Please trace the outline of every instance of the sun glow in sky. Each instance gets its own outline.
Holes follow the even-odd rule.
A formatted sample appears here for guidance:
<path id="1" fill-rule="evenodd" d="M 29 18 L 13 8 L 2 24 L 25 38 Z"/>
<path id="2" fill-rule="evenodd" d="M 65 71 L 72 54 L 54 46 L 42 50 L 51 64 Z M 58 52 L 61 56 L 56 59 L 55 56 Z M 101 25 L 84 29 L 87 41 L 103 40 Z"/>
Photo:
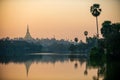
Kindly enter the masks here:
<path id="1" fill-rule="evenodd" d="M 99 21 L 99 31 L 101 27 L 101 24 L 106 20 L 110 20 L 114 23 L 115 22 L 120 22 L 120 8 L 119 3 L 120 5 L 120 0 L 0 0 L 0 38 L 9 36 L 10 38 L 19 37 L 24 37 L 26 32 L 27 24 L 29 25 L 30 32 L 33 38 L 52 38 L 54 34 L 57 39 L 74 39 L 74 37 L 78 37 L 80 39 L 84 40 L 85 38 L 84 34 L 83 33 L 86 29 L 89 33 L 88 36 L 92 36 L 96 34 L 96 28 L 95 17 L 92 16 L 90 12 L 90 5 L 91 7 L 94 3 L 98 3 L 102 9 L 101 15 L 98 17 Z"/>

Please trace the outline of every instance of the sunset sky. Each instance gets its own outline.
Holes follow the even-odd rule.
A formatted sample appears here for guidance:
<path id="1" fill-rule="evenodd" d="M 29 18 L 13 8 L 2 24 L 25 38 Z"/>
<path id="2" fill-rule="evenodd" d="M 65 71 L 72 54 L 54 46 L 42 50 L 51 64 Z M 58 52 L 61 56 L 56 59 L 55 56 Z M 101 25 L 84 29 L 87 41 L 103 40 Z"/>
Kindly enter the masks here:
<path id="1" fill-rule="evenodd" d="M 114 23 L 116 22 L 120 22 L 120 0 L 0 0 L 0 38 L 6 37 L 9 36 L 10 38 L 19 37 L 24 37 L 26 33 L 27 25 L 28 23 L 30 31 L 32 37 L 35 38 L 52 38 L 55 34 L 56 39 L 74 39 L 74 37 L 78 37 L 80 39 L 85 40 L 85 37 L 83 33 L 86 29 L 89 33 L 88 36 L 92 36 L 96 34 L 96 28 L 95 17 L 92 16 L 90 12 L 90 5 L 91 7 L 94 3 L 98 3 L 102 9 L 102 11 L 99 17 L 98 16 L 99 22 L 99 31 L 101 27 L 101 24 L 106 20 L 110 20 Z"/>

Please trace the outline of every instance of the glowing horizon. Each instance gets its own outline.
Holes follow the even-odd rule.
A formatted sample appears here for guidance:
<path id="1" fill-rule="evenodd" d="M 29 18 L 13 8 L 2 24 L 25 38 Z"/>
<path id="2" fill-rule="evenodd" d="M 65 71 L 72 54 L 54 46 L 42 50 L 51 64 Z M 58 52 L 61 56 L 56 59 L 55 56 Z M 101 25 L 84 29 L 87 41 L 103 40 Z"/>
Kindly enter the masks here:
<path id="1" fill-rule="evenodd" d="M 91 6 L 95 3 L 96 3 L 100 4 L 100 8 L 102 8 L 102 11 L 99 17 L 98 16 L 99 26 L 99 35 L 100 33 L 101 24 L 106 20 L 109 20 L 116 23 L 116 22 L 120 22 L 120 17 L 119 12 L 120 14 L 119 7 L 120 9 L 119 5 L 120 1 L 118 0 L 96 0 L 98 1 L 94 0 L 1 0 L 0 3 L 0 11 L 1 9 L 0 16 L 0 38 L 5 37 L 15 38 L 16 37 L 24 37 L 26 33 L 27 23 L 29 26 L 30 32 L 32 37 L 35 38 L 52 38 L 55 34 L 56 39 L 68 39 L 72 40 L 76 37 L 78 37 L 80 41 L 85 39 L 84 32 L 85 31 L 87 30 L 89 32 L 88 36 L 92 36 L 96 34 L 96 28 L 95 17 L 92 16 L 90 12 L 90 6 Z"/>

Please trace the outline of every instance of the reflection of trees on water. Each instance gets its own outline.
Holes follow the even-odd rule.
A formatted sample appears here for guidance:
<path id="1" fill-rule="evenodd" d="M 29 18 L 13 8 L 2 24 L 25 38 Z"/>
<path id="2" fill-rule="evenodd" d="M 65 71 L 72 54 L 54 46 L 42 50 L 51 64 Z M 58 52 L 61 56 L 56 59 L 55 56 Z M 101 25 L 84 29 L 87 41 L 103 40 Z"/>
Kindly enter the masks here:
<path id="1" fill-rule="evenodd" d="M 6 56 L 2 56 L 2 58 L 0 55 L 0 63 L 3 64 L 8 64 L 12 62 L 16 64 L 17 63 L 21 64 L 23 63 L 25 64 L 26 72 L 27 77 L 30 69 L 30 65 L 31 67 L 32 63 L 36 62 L 37 63 L 50 63 L 54 65 L 54 67 L 56 62 L 60 62 L 62 63 L 66 61 L 75 62 L 73 66 L 75 67 L 73 68 L 77 68 L 80 66 L 78 65 L 79 63 L 81 67 L 83 63 L 86 63 L 85 69 L 83 73 L 83 74 L 87 76 L 89 74 L 90 74 L 88 70 L 89 69 L 96 68 L 97 70 L 97 75 L 95 76 L 93 76 L 93 80 L 99 80 L 99 78 L 103 77 L 104 79 L 105 80 L 113 80 L 117 78 L 115 77 L 119 74 L 119 70 L 120 66 L 119 62 L 115 62 L 117 61 L 113 62 L 107 61 L 107 62 L 103 60 L 99 60 L 95 58 L 94 59 L 90 59 L 85 56 L 77 55 L 28 55 L 24 56 L 10 56 L 12 57 L 8 56 L 10 57 Z"/>
<path id="2" fill-rule="evenodd" d="M 30 65 L 31 67 L 32 63 L 36 62 L 37 63 L 52 63 L 55 67 L 55 63 L 57 62 L 61 62 L 62 63 L 66 61 L 74 62 L 73 61 L 75 62 L 75 65 L 73 65 L 76 69 L 78 66 L 78 64 L 82 65 L 86 60 L 86 56 L 80 55 L 72 55 L 74 54 L 70 55 L 56 55 L 52 54 L 54 55 L 31 55 L 17 56 L 4 56 L 0 57 L 0 63 L 4 64 L 8 64 L 11 63 L 11 62 L 16 64 L 17 63 L 22 64 L 22 62 L 25 66 L 26 70 L 26 73 L 27 77 L 30 69 Z"/>
<path id="3" fill-rule="evenodd" d="M 86 67 L 85 68 L 84 75 L 87 75 L 88 74 L 87 67 L 88 66 L 86 61 Z"/>
<path id="4" fill-rule="evenodd" d="M 54 63 L 59 61 L 60 62 L 69 61 L 73 62 L 71 61 L 78 61 L 80 64 L 81 66 L 86 60 L 86 56 L 78 55 L 56 55 L 52 54 L 54 55 L 31 55 L 17 56 L 0 56 L 0 63 L 5 64 L 7 64 L 11 62 L 16 63 L 20 63 L 29 62 L 29 61 L 33 63 L 34 62 L 39 63 L 37 62 L 46 63 Z"/>
<path id="5" fill-rule="evenodd" d="M 66 61 L 75 62 L 73 66 L 74 66 L 75 69 L 79 67 L 78 65 L 79 63 L 81 67 L 83 63 L 86 63 L 86 67 L 84 72 L 82 73 L 86 75 L 88 74 L 88 71 L 86 70 L 91 69 L 88 67 L 94 67 L 94 65 L 90 65 L 90 61 L 89 63 L 87 56 L 83 55 L 75 55 L 71 54 L 73 55 L 33 55 L 19 56 L 13 56 L 9 57 L 11 56 L 7 57 L 9 56 L 5 57 L 1 57 L 0 59 L 0 63 L 4 64 L 8 64 L 12 62 L 15 63 L 21 63 L 19 64 L 24 63 L 26 70 L 26 75 L 28 76 L 30 68 L 31 64 L 32 66 L 32 63 L 36 62 L 37 63 L 52 63 L 55 67 L 55 63 L 57 62 L 61 62 L 62 63 Z"/>
<path id="6" fill-rule="evenodd" d="M 70 55 L 68 56 L 71 62 L 75 61 L 74 68 L 77 68 L 78 67 L 78 63 L 82 66 L 83 63 L 86 62 L 87 56 L 83 55 L 85 56 L 77 55 Z"/>
<path id="7" fill-rule="evenodd" d="M 95 57 L 91 57 L 89 60 L 88 62 L 87 60 L 87 64 L 88 68 L 96 68 L 97 70 L 97 76 L 93 76 L 93 80 L 99 80 L 100 78 L 104 78 L 105 68 L 104 64 L 105 65 L 106 64 L 104 59 Z"/>
<path id="8" fill-rule="evenodd" d="M 118 80 L 119 78 L 118 74 L 119 76 L 119 71 L 120 65 L 119 61 L 114 60 L 110 61 L 112 60 L 105 60 L 105 58 L 98 59 L 94 57 L 95 58 L 93 58 L 88 61 L 87 60 L 88 66 L 88 68 L 97 68 L 97 76 L 93 76 L 93 80 L 99 80 L 102 76 L 103 80 Z"/>

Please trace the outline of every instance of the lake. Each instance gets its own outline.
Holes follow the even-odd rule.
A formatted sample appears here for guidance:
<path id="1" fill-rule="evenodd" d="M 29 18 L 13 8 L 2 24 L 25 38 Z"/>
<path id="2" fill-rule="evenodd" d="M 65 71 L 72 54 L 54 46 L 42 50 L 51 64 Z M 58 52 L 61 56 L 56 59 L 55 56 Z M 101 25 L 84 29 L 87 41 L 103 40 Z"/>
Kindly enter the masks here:
<path id="1" fill-rule="evenodd" d="M 89 61 L 89 57 L 88 59 L 87 55 L 81 54 L 67 54 L 49 53 L 33 53 L 33 54 L 21 56 L 12 56 L 0 57 L 0 80 L 97 80 L 98 77 L 100 79 L 98 80 L 102 80 L 103 78 L 103 76 L 98 76 L 98 67 L 94 67 L 90 66 Z"/>

